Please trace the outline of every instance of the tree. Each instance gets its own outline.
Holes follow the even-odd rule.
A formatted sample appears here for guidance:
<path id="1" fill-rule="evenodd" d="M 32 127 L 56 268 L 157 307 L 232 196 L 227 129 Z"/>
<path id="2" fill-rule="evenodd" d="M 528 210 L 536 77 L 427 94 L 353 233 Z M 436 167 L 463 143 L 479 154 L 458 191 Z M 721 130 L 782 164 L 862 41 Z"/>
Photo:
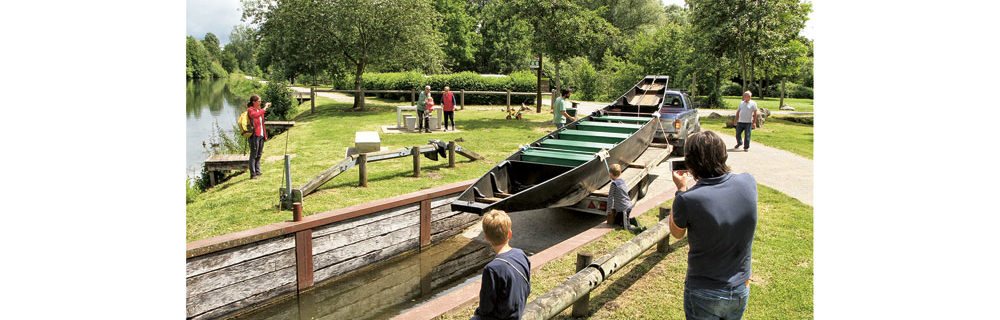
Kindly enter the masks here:
<path id="1" fill-rule="evenodd" d="M 221 55 L 220 42 L 216 35 L 211 32 L 207 33 L 202 41 L 202 44 L 211 56 L 213 58 L 217 60 L 221 60 Z"/>
<path id="2" fill-rule="evenodd" d="M 223 52 L 228 52 L 233 54 L 237 62 L 237 68 L 243 72 L 252 75 L 260 75 L 256 56 L 258 51 L 258 41 L 256 32 L 252 29 L 243 25 L 235 25 L 230 35 L 230 42 L 224 47 Z"/>
<path id="3" fill-rule="evenodd" d="M 444 35 L 444 41 L 441 45 L 445 55 L 444 65 L 453 71 L 460 71 L 475 70 L 475 57 L 478 45 L 481 44 L 481 37 L 475 31 L 477 21 L 468 11 L 468 2 L 461 0 L 436 0 L 433 7 L 441 16 L 441 21 L 438 25 L 438 31 Z"/>
<path id="4" fill-rule="evenodd" d="M 511 10 L 507 4 L 496 1 L 485 1 L 479 6 L 474 6 L 479 14 L 478 32 L 482 43 L 478 50 L 476 57 L 476 70 L 483 73 L 508 73 L 518 70 L 525 70 L 529 60 L 534 60 L 531 51 L 531 42 L 530 38 L 532 31 L 530 23 L 524 19 L 517 19 L 510 15 Z"/>
<path id="5" fill-rule="evenodd" d="M 194 37 L 188 36 L 186 41 L 186 62 L 187 78 L 212 78 L 211 67 L 212 60 L 207 50 Z"/>
<path id="6" fill-rule="evenodd" d="M 793 76 L 807 63 L 811 63 L 811 58 L 807 57 L 807 53 L 808 49 L 806 45 L 796 39 L 792 39 L 785 43 L 780 47 L 778 47 L 774 55 L 776 59 L 775 64 L 777 76 L 780 76 L 781 86 L 781 94 L 779 102 L 779 107 L 784 106 L 785 90 L 785 82 L 789 76 Z"/>
<path id="7" fill-rule="evenodd" d="M 336 55 L 330 53 L 337 50 L 336 45 L 327 25 L 330 17 L 330 1 L 302 0 L 280 0 L 276 1 L 260 0 L 244 0 L 244 20 L 250 20 L 251 25 L 259 25 L 260 50 L 257 57 L 261 68 L 270 68 L 275 71 L 276 78 L 290 80 L 293 84 L 297 76 L 306 74 L 315 76 L 325 70 L 340 70 Z"/>

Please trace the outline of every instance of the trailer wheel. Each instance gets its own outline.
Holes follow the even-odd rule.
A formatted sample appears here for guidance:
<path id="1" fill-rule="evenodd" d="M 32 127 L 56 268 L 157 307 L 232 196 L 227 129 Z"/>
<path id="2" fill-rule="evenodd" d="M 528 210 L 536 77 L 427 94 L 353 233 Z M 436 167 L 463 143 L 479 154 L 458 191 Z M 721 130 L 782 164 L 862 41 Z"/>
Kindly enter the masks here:
<path id="1" fill-rule="evenodd" d="M 648 191 L 649 186 L 648 177 L 647 175 L 647 177 L 643 179 L 639 188 L 637 196 L 637 199 L 641 199 L 645 197 Z"/>

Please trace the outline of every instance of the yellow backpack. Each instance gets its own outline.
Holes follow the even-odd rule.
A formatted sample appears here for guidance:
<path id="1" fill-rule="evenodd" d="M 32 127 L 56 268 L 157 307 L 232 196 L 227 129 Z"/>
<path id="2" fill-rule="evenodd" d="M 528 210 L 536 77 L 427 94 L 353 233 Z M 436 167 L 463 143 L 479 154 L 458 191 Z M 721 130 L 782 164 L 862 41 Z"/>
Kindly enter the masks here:
<path id="1" fill-rule="evenodd" d="M 248 111 L 244 111 L 239 117 L 237 123 L 243 137 L 250 137 L 253 133 L 253 126 L 252 122 L 249 117 Z"/>

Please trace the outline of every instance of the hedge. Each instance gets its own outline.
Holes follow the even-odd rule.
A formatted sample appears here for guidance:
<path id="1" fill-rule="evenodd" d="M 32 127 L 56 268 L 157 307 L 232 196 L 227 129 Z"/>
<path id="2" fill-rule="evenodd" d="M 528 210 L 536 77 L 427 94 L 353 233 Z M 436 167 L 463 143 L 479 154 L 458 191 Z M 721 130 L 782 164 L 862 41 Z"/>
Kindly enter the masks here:
<path id="1" fill-rule="evenodd" d="M 413 90 L 422 91 L 425 85 L 430 85 L 433 91 L 441 91 L 447 85 L 452 91 L 457 93 L 462 90 L 471 91 L 500 91 L 504 92 L 509 89 L 513 92 L 536 92 L 536 75 L 529 71 L 517 71 L 508 76 L 498 77 L 485 77 L 473 72 L 425 76 L 416 72 L 388 73 L 363 73 L 363 89 L 368 90 Z M 506 104 L 506 95 L 494 94 L 489 95 L 479 94 L 474 95 L 466 94 L 465 103 L 469 105 L 500 104 Z M 347 90 L 354 89 L 353 77 L 344 77 L 337 80 L 335 84 L 336 89 L 342 89 Z M 377 93 L 377 97 L 409 101 L 411 94 L 383 93 Z M 526 101 L 534 102 L 534 97 L 524 96 L 512 96 L 511 104 L 519 104 Z M 440 94 L 434 94 L 435 103 L 440 105 Z M 460 97 L 456 96 L 456 102 L 461 103 Z"/>

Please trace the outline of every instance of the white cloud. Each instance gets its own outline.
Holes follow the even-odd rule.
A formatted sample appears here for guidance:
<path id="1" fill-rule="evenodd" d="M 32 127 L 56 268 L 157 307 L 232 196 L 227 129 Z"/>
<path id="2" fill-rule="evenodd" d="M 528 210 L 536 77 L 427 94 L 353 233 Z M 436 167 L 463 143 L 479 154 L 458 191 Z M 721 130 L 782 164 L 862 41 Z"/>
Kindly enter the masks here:
<path id="1" fill-rule="evenodd" d="M 242 3 L 238 0 L 186 0 L 186 34 L 201 40 L 209 32 L 214 34 L 220 39 L 220 44 L 224 45 L 229 42 L 229 35 L 233 27 L 240 23 Z"/>

